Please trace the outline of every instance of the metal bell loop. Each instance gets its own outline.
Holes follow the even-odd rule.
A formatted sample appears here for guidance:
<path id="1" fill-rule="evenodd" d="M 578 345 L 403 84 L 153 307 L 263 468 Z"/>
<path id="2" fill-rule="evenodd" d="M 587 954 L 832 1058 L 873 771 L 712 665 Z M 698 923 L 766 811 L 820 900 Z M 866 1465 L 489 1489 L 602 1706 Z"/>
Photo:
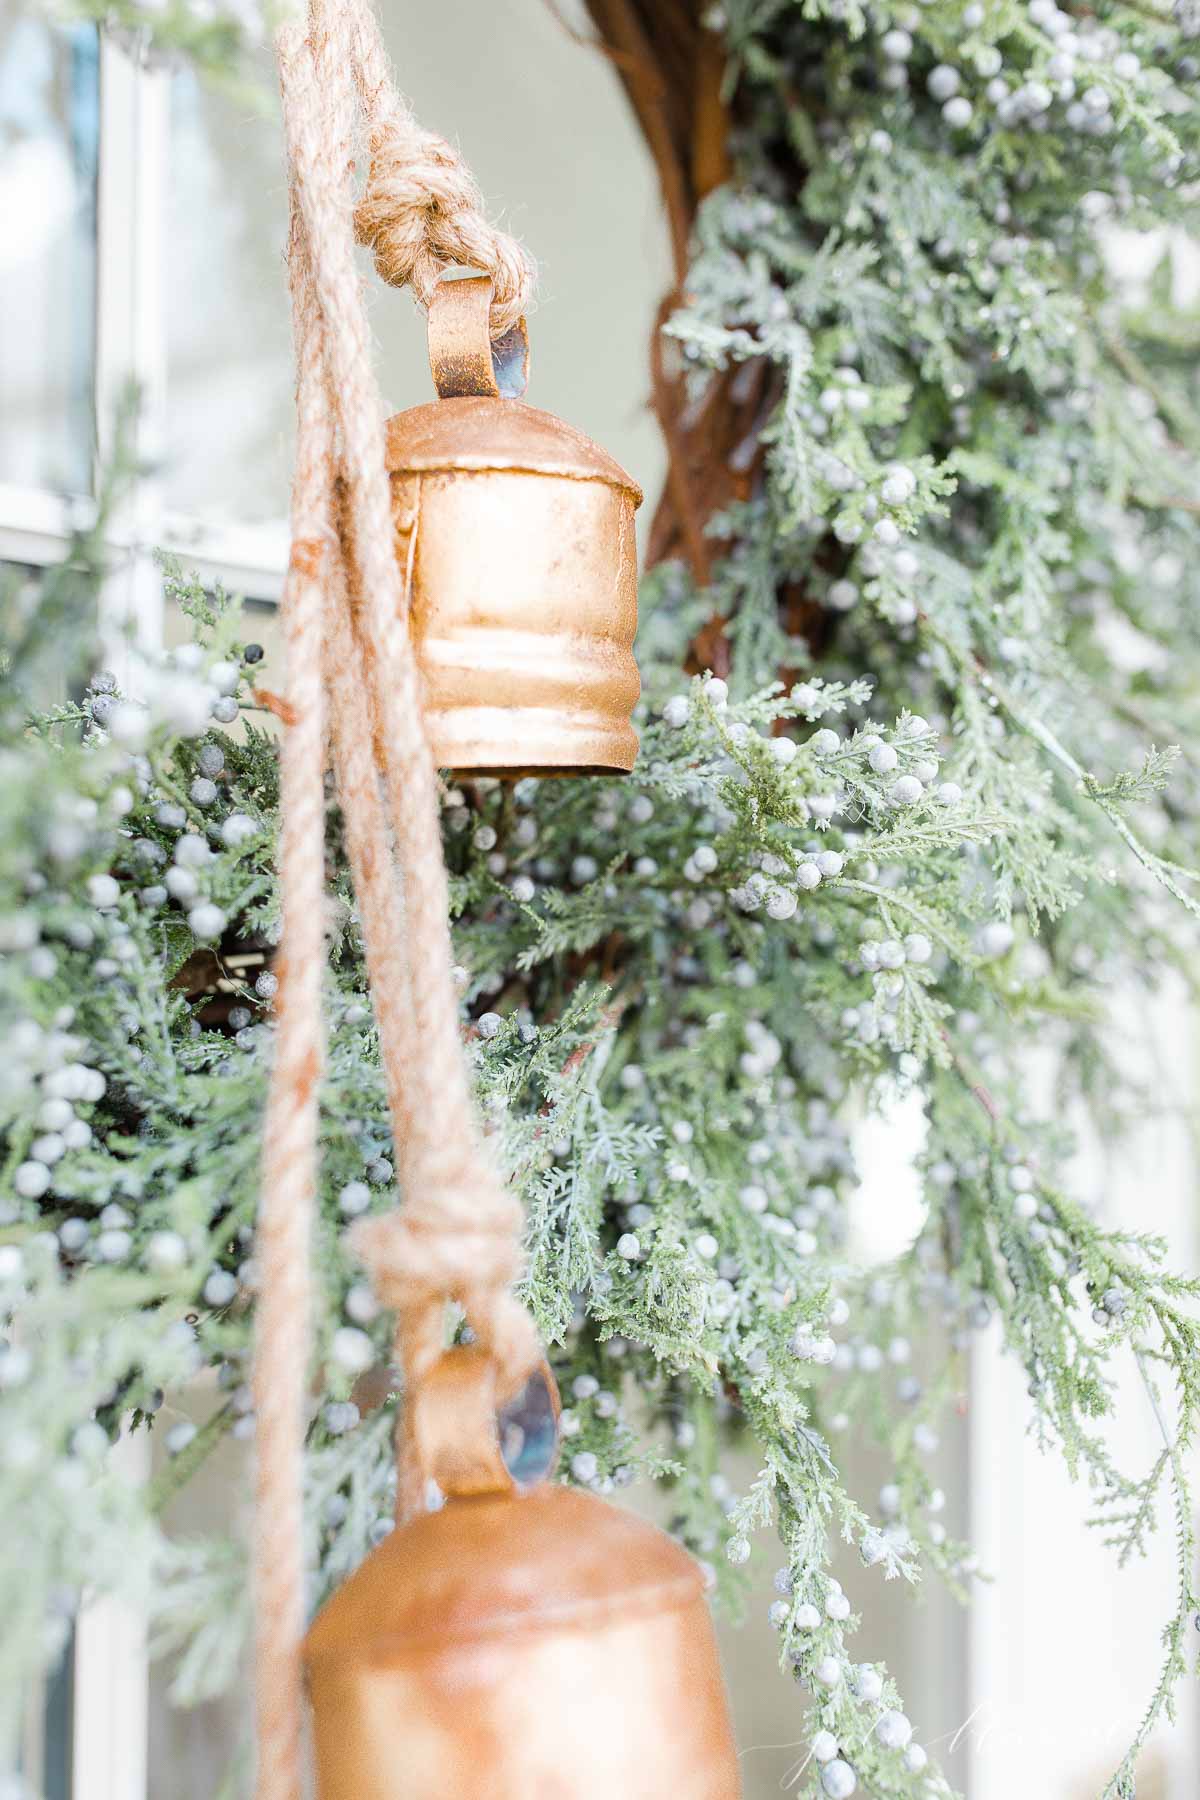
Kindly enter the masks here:
<path id="1" fill-rule="evenodd" d="M 419 1383 L 407 1406 L 407 1429 L 413 1434 L 420 1469 L 448 1497 L 493 1493 L 522 1493 L 550 1475 L 557 1457 L 560 1404 L 557 1386 L 547 1364 L 541 1363 L 522 1390 L 505 1408 L 496 1407 L 496 1368 L 488 1352 L 475 1345 L 460 1345 L 444 1353 Z"/>
<path id="2" fill-rule="evenodd" d="M 530 356 L 527 328 L 523 318 L 499 339 L 490 338 L 489 316 L 494 288 L 490 277 L 442 277 L 428 311 L 427 330 L 431 369 L 439 398 L 478 397 L 521 399 L 528 385 Z"/>

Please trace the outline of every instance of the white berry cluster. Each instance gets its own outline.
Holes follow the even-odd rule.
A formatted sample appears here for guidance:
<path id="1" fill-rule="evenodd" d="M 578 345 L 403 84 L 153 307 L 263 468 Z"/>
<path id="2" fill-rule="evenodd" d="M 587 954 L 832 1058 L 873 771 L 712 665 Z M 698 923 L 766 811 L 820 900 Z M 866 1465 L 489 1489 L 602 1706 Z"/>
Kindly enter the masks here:
<path id="1" fill-rule="evenodd" d="M 1044 131 L 1061 127 L 1104 138 L 1114 130 L 1113 105 L 1127 92 L 1137 95 L 1147 76 L 1142 57 L 1124 44 L 1120 33 L 1096 18 L 1063 10 L 1052 0 L 1029 0 L 1024 12 L 1028 26 L 1009 40 L 1008 52 L 983 36 L 988 14 L 980 3 L 968 5 L 961 16 L 966 33 L 959 62 L 938 62 L 923 75 L 923 85 L 951 132 L 962 132 L 988 118 L 1000 129 Z M 879 37 L 883 85 L 889 92 L 904 93 L 912 86 L 916 44 L 913 33 L 920 14 L 909 8 L 910 28 L 897 23 Z"/>

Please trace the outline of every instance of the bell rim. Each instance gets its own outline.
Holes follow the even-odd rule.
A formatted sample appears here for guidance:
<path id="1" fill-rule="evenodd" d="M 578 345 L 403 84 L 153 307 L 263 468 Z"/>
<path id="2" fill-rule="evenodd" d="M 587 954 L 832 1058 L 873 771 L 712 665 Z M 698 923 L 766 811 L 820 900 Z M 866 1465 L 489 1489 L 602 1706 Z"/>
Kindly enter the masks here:
<path id="1" fill-rule="evenodd" d="M 645 498 L 642 487 L 610 454 L 581 431 L 552 414 L 521 401 L 480 396 L 461 396 L 428 402 L 391 416 L 386 423 L 386 467 L 389 475 L 422 474 L 460 471 L 540 475 L 549 478 L 600 482 L 630 496 L 636 511 Z M 483 423 L 494 429 L 494 443 L 482 442 L 472 446 L 445 441 L 447 434 L 461 429 L 464 424 Z M 413 451 L 408 445 L 413 433 L 428 433 L 428 446 Z"/>
<path id="2" fill-rule="evenodd" d="M 632 758 L 628 763 L 594 761 L 574 764 L 561 761 L 554 763 L 517 762 L 493 763 L 482 760 L 467 762 L 460 760 L 437 765 L 451 781 L 492 780 L 510 782 L 532 779 L 563 781 L 573 778 L 622 779 L 631 775 L 634 763 Z"/>
<path id="3" fill-rule="evenodd" d="M 387 1535 L 325 1601 L 310 1624 L 304 1643 L 305 1665 L 314 1668 L 350 1656 L 371 1661 L 388 1649 L 417 1654 L 448 1645 L 600 1627 L 615 1617 L 681 1611 L 694 1604 L 706 1611 L 702 1568 L 684 1547 L 644 1517 L 558 1481 L 547 1481 L 522 1494 L 483 1494 L 453 1498 L 435 1512 L 422 1514 Z M 531 1531 L 549 1554 L 535 1590 L 520 1582 L 500 1593 L 495 1574 L 526 1561 Z M 485 1600 L 478 1600 L 476 1571 L 486 1566 L 493 1575 Z M 583 1542 L 591 1554 L 580 1563 L 574 1548 L 567 1559 L 554 1554 L 559 1547 Z M 449 1584 L 438 1574 L 452 1564 L 455 1572 Z M 625 1570 L 624 1580 L 612 1583 L 613 1567 Z"/>
<path id="4" fill-rule="evenodd" d="M 536 1612 L 504 1611 L 459 1627 L 440 1623 L 427 1630 L 401 1630 L 385 1627 L 362 1641 L 364 1661 L 396 1653 L 437 1655 L 450 1646 L 599 1628 L 614 1618 L 626 1619 L 681 1611 L 703 1601 L 703 1578 L 682 1573 L 659 1583 L 618 1590 L 610 1595 L 581 1597 L 540 1607 Z M 315 1622 L 304 1642 L 304 1658 L 307 1668 L 316 1669 L 326 1662 L 346 1663 L 346 1645 L 340 1641 L 312 1643 Z"/>

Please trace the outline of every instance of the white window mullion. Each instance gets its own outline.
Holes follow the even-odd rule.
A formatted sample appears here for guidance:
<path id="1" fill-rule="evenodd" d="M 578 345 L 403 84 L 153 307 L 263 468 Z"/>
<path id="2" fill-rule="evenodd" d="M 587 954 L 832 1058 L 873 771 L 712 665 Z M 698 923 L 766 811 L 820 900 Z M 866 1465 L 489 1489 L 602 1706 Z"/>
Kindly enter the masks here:
<path id="1" fill-rule="evenodd" d="M 123 1602 L 110 1598 L 85 1599 L 76 1621 L 72 1739 L 72 1800 L 147 1800 L 149 1669 L 145 1621 L 138 1611 Z M 120 1479 L 145 1482 L 150 1474 L 150 1449 L 147 1433 L 124 1435 L 113 1453 Z"/>
<path id="2" fill-rule="evenodd" d="M 167 252 L 167 204 L 170 74 L 164 69 L 143 67 L 106 35 L 101 50 L 96 351 L 96 409 L 99 453 L 102 464 L 113 455 L 115 422 L 122 394 L 133 380 L 140 396 L 131 449 L 148 473 L 137 481 L 113 522 L 114 567 L 101 595 L 101 633 L 105 658 L 126 684 L 136 683 L 136 648 L 155 650 L 162 640 L 162 589 L 152 552 L 161 538 L 163 503 L 161 468 L 165 439 L 166 353 L 165 267 Z"/>

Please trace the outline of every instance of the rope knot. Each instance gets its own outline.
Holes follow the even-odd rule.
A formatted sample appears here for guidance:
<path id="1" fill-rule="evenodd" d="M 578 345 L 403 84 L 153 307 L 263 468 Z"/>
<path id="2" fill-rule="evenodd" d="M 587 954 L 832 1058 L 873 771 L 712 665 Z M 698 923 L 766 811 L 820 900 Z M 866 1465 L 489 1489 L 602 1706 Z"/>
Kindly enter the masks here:
<path id="1" fill-rule="evenodd" d="M 447 1299 L 460 1303 L 476 1336 L 493 1354 L 504 1393 L 516 1391 L 540 1358 L 540 1349 L 532 1318 L 510 1290 L 521 1272 L 522 1258 L 512 1216 L 520 1212 L 517 1202 L 495 1183 L 502 1206 L 494 1210 L 479 1207 L 477 1189 L 469 1196 L 460 1191 L 452 1198 L 475 1202 L 475 1222 L 466 1224 L 457 1205 L 458 1222 L 449 1230 L 446 1216 L 427 1218 L 417 1206 L 357 1222 L 346 1235 L 352 1250 L 366 1268 L 379 1303 L 396 1314 L 398 1343 L 411 1380 L 417 1380 L 442 1348 L 442 1310 Z M 438 1192 L 438 1210 L 451 1198 L 444 1189 Z"/>
<path id="2" fill-rule="evenodd" d="M 535 267 L 531 257 L 515 239 L 490 225 L 484 215 L 482 197 L 476 182 L 448 141 L 421 127 L 397 105 L 381 106 L 373 118 L 370 133 L 370 168 L 366 186 L 355 212 L 356 240 L 372 250 L 378 272 L 391 286 L 411 285 L 420 304 L 427 309 L 439 278 L 448 267 L 472 267 L 490 275 L 494 285 L 490 330 L 496 338 L 512 327 L 527 309 L 534 287 Z"/>
<path id="3" fill-rule="evenodd" d="M 483 1222 L 475 1226 L 423 1218 L 414 1210 L 407 1209 L 358 1222 L 346 1235 L 353 1251 L 368 1271 L 379 1303 L 401 1315 L 423 1305 L 453 1299 L 466 1307 L 481 1294 L 510 1287 L 520 1271 L 520 1250 L 510 1230 Z"/>

